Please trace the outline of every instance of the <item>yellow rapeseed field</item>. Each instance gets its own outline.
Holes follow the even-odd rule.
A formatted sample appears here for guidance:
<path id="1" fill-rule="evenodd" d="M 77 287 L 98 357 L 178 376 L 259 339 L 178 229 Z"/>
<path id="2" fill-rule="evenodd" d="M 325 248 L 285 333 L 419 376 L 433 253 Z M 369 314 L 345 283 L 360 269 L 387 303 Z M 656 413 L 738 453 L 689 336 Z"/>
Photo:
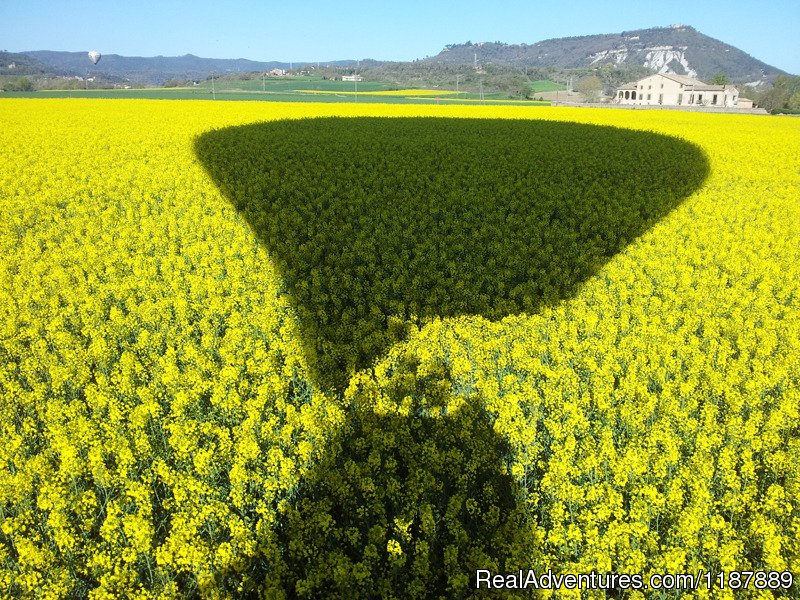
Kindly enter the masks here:
<path id="1" fill-rule="evenodd" d="M 528 568 L 566 573 L 663 573 L 756 571 L 762 588 L 787 571 L 800 576 L 800 121 L 789 118 L 608 109 L 128 100 L 0 100 L 0 598 L 233 598 L 256 593 L 266 597 L 428 597 L 432 581 L 443 596 L 468 596 L 478 567 L 505 574 Z M 220 191 L 194 151 L 197 137 L 213 129 L 260 121 L 322 116 L 430 116 L 539 119 L 609 125 L 677 136 L 702 148 L 711 167 L 706 181 L 673 211 L 608 261 L 574 296 L 532 314 L 512 315 L 498 322 L 467 316 L 429 321 L 335 394 L 315 383 L 284 276 L 247 222 Z M 800 587 L 771 591 L 750 585 L 747 590 L 631 591 L 631 598 L 793 598 Z M 418 465 L 419 477 L 396 464 Z M 556 597 L 586 597 L 563 589 Z"/>

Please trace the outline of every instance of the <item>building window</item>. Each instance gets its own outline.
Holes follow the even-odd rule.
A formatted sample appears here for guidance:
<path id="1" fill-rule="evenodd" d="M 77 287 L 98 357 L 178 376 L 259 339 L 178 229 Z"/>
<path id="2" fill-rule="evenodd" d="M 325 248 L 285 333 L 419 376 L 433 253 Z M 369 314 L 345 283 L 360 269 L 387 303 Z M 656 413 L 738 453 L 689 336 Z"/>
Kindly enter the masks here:
<path id="1" fill-rule="evenodd" d="M 690 94 L 689 100 L 689 104 L 693 104 L 694 102 L 694 94 Z"/>
<path id="2" fill-rule="evenodd" d="M 632 91 L 631 94 L 631 99 L 636 100 L 637 93 L 634 91 Z"/>
<path id="3" fill-rule="evenodd" d="M 700 104 L 702 104 L 703 95 L 702 94 L 698 94 L 698 99 L 697 103 Z"/>
<path id="4" fill-rule="evenodd" d="M 623 93 L 624 92 L 620 91 L 618 93 L 618 98 L 622 99 L 623 95 Z"/>
<path id="5" fill-rule="evenodd" d="M 663 104 L 663 94 L 659 94 L 658 102 L 659 104 Z"/>
<path id="6" fill-rule="evenodd" d="M 648 93 L 647 95 L 647 99 L 648 101 L 651 100 L 651 94 Z"/>
<path id="7" fill-rule="evenodd" d="M 715 94 L 714 93 L 712 100 L 712 105 L 716 105 L 717 104 L 717 100 L 718 96 Z"/>
<path id="8" fill-rule="evenodd" d="M 626 100 L 629 99 L 629 91 L 625 91 L 624 93 L 624 97 Z"/>
<path id="9" fill-rule="evenodd" d="M 661 90 L 662 88 L 663 90 L 664 85 L 662 82 L 660 85 Z"/>
<path id="10" fill-rule="evenodd" d="M 677 99 L 677 104 L 680 105 L 682 104 L 683 96 L 683 94 L 681 93 L 679 93 Z"/>

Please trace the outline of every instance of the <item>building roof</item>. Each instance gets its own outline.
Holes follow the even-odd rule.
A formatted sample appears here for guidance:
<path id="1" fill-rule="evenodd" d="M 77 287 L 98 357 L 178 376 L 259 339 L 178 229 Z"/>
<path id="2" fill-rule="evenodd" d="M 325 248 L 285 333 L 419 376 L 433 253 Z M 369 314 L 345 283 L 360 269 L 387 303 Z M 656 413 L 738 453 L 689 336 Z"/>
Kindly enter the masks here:
<path id="1" fill-rule="evenodd" d="M 669 73 L 660 73 L 658 74 L 684 85 L 695 86 L 704 85 L 708 85 L 703 82 L 695 78 L 687 76 L 680 75 Z"/>
<path id="2" fill-rule="evenodd" d="M 735 89 L 734 86 L 722 85 L 708 84 L 697 79 L 691 77 L 669 73 L 656 73 L 656 74 L 681 84 L 685 87 L 690 87 L 692 91 L 724 91 L 727 89 Z M 619 90 L 634 90 L 638 89 L 639 82 L 654 75 L 648 75 L 648 76 L 634 82 L 627 83 L 617 88 Z"/>

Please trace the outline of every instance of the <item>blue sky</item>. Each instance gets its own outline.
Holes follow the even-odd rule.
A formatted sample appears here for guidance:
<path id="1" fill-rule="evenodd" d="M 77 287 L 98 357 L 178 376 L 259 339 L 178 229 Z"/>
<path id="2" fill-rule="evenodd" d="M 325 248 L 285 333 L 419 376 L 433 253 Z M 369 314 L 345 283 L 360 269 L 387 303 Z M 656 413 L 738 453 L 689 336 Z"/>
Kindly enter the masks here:
<path id="1" fill-rule="evenodd" d="M 575 0 L 564 5 L 553 0 L 480 2 L 469 0 L 459 2 L 420 0 L 386 3 L 379 0 L 340 2 L 315 0 L 297 3 L 244 0 L 194 0 L 128 1 L 0 0 L 0 48 L 11 51 L 46 50 L 86 51 L 95 47 L 105 53 L 142 56 L 194 54 L 205 57 L 292 61 L 324 61 L 346 59 L 410 60 L 436 54 L 448 43 L 499 41 L 511 43 L 532 43 L 546 38 L 607 33 L 679 23 L 691 25 L 701 32 L 738 47 L 758 59 L 795 74 L 800 73 L 800 42 L 797 34 L 800 23 L 800 0 L 772 0 L 767 2 L 703 0 L 631 1 Z"/>

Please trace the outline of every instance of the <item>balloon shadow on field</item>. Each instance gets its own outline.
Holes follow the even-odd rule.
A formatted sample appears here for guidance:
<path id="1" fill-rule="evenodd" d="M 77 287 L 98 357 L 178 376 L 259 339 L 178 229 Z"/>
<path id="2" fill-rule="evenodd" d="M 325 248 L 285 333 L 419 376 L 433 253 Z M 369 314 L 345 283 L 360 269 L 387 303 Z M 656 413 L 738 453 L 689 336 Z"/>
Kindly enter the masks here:
<path id="1" fill-rule="evenodd" d="M 252 124 L 212 131 L 198 137 L 194 148 L 211 177 L 253 229 L 278 269 L 298 316 L 303 348 L 314 384 L 340 397 L 354 373 L 372 366 L 389 348 L 435 317 L 478 315 L 494 321 L 516 313 L 531 313 L 569 297 L 619 251 L 651 227 L 703 184 L 710 166 L 702 150 L 683 140 L 653 133 L 582 124 L 536 121 L 422 118 L 321 118 Z M 435 376 L 417 374 L 418 357 L 406 355 L 397 370 L 376 392 L 356 391 L 345 423 L 297 489 L 266 544 L 273 549 L 252 567 L 264 595 L 295 597 L 464 597 L 474 584 L 475 568 L 489 568 L 500 573 L 542 566 L 529 498 L 509 472 L 512 459 L 509 443 L 494 431 L 493 418 L 478 395 L 454 404 L 447 364 Z M 366 398 L 377 394 L 386 399 L 381 413 Z"/>

